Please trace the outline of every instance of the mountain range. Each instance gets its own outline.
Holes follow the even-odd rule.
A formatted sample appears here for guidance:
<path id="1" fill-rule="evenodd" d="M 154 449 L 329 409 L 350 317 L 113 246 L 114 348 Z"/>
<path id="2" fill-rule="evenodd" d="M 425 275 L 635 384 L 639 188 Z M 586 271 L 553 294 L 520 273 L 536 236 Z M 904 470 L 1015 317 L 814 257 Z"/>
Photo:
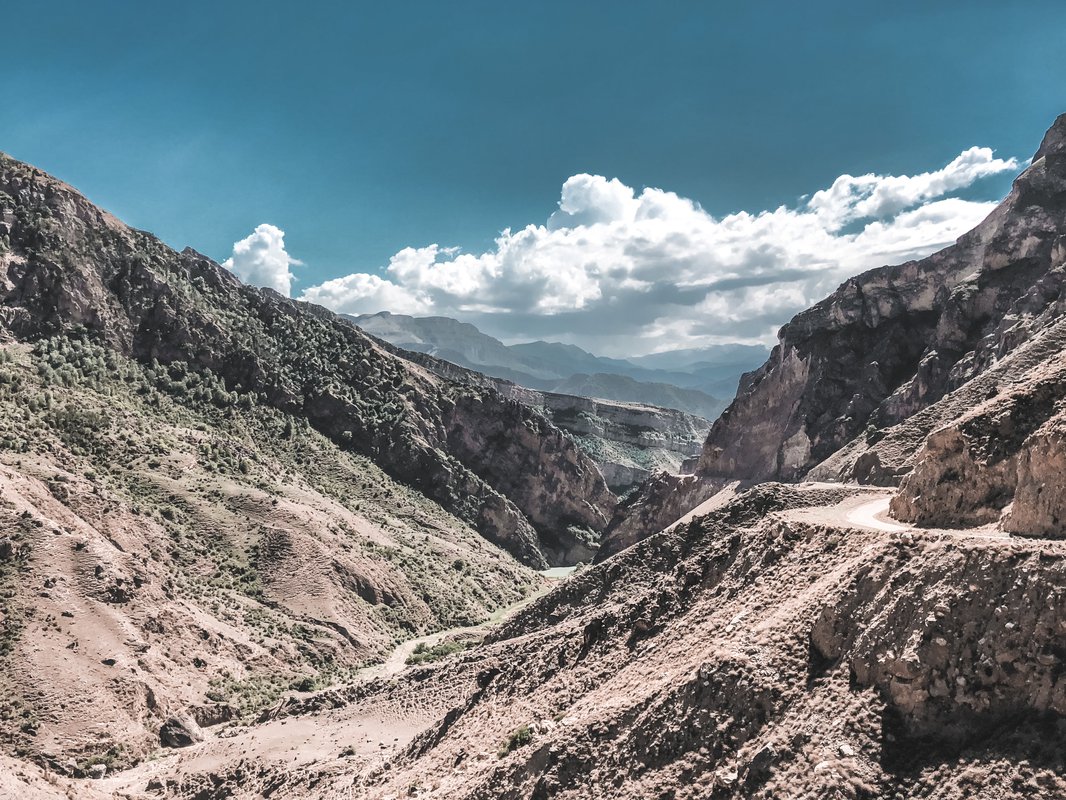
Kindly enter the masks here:
<path id="1" fill-rule="evenodd" d="M 418 317 L 383 312 L 350 318 L 365 331 L 407 350 L 429 354 L 456 364 L 533 389 L 624 402 L 632 402 L 677 409 L 713 421 L 734 393 L 741 375 L 763 363 L 768 352 L 763 346 L 732 344 L 667 352 L 628 359 L 616 359 L 594 355 L 576 346 L 544 341 L 507 345 L 470 325 L 447 317 Z"/>

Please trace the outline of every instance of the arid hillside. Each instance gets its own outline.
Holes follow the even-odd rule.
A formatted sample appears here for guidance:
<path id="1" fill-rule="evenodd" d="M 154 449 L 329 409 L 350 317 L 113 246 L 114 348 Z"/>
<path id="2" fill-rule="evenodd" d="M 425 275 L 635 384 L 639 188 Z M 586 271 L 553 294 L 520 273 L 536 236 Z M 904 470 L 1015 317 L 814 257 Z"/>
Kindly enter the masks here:
<path id="1" fill-rule="evenodd" d="M 921 530 L 884 519 L 891 492 L 854 486 L 766 483 L 710 512 L 582 571 L 515 616 L 478 646 L 401 673 L 279 704 L 259 722 L 90 785 L 135 797 L 220 798 L 348 796 L 371 798 L 736 798 L 1010 798 L 1063 796 L 1065 687 L 1059 642 L 1066 620 L 1061 594 L 1066 547 L 1061 541 L 1017 540 L 993 530 Z"/>
<path id="2" fill-rule="evenodd" d="M 353 326 L 325 311 L 242 285 L 223 268 L 190 250 L 178 253 L 96 208 L 68 185 L 4 156 L 0 162 L 0 737 L 5 752 L 68 775 L 85 775 L 137 762 L 164 745 L 190 744 L 204 727 L 251 717 L 286 691 L 304 691 L 347 680 L 362 667 L 387 657 L 401 640 L 482 621 L 538 591 L 545 581 L 531 569 L 559 562 L 576 543 L 594 544 L 615 503 L 594 463 L 547 419 L 490 389 L 453 384 L 381 348 Z"/>

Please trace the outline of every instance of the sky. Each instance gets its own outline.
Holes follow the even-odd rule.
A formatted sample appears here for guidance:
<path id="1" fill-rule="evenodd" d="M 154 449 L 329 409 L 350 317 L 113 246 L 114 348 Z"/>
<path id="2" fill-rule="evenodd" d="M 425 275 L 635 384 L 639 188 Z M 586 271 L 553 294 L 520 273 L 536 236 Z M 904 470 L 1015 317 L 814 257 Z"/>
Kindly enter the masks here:
<path id="1" fill-rule="evenodd" d="M 245 280 L 354 314 L 380 310 L 456 316 L 510 342 L 541 338 L 568 342 L 614 356 L 731 341 L 772 341 L 777 327 L 857 271 L 934 252 L 976 224 L 1007 191 L 1056 115 L 1066 110 L 1066 3 L 898 2 L 890 5 L 847 2 L 501 2 L 280 3 L 269 0 L 171 4 L 55 1 L 5 7 L 4 103 L 0 104 L 0 149 L 62 178 L 135 227 L 150 230 L 175 247 L 191 246 L 230 267 Z"/>

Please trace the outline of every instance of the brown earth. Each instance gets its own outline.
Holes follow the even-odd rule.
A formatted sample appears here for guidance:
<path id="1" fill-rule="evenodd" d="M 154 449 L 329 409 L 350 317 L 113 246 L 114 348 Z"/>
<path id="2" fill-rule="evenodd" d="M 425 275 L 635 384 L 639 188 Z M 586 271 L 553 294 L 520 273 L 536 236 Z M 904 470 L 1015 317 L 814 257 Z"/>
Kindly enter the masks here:
<path id="1" fill-rule="evenodd" d="M 885 520 L 889 492 L 818 484 L 789 487 L 765 483 L 712 511 L 577 574 L 490 634 L 484 645 L 431 665 L 410 668 L 390 681 L 370 681 L 284 705 L 268 718 L 96 784 L 126 797 L 160 796 L 148 786 L 165 786 L 170 797 L 320 797 L 555 798 L 755 798 L 798 797 L 888 798 L 1057 797 L 1063 794 L 1066 687 L 1058 641 L 1066 627 L 1066 606 L 1062 605 L 1066 544 L 1039 540 L 1015 540 L 991 529 L 921 530 Z"/>

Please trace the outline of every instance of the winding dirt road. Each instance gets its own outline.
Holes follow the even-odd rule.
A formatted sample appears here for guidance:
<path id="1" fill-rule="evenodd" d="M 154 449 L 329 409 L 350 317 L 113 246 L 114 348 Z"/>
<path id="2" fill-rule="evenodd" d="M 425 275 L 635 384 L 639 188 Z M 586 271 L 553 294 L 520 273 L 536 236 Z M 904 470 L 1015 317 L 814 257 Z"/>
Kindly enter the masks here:
<path id="1" fill-rule="evenodd" d="M 890 532 L 898 532 L 910 530 L 911 526 L 901 524 L 888 518 L 889 503 L 891 498 L 888 494 L 874 499 L 848 511 L 845 515 L 845 522 L 849 525 Z"/>

